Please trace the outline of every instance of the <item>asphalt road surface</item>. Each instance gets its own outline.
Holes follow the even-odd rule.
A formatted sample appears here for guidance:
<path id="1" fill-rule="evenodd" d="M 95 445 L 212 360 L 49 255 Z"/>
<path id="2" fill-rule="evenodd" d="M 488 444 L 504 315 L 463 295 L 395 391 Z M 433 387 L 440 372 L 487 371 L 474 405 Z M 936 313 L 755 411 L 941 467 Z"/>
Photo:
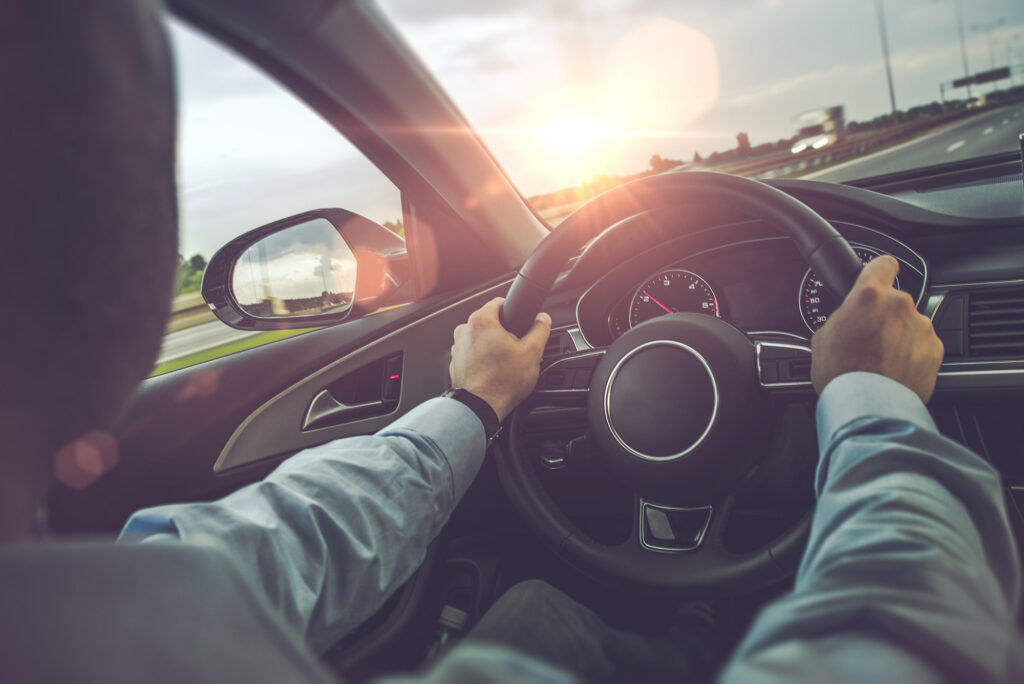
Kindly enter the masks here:
<path id="1" fill-rule="evenodd" d="M 984 113 L 959 122 L 906 143 L 808 175 L 802 178 L 829 181 L 839 181 L 850 180 L 922 167 L 1019 149 L 1018 135 L 1024 132 L 1024 102 Z"/>
<path id="2" fill-rule="evenodd" d="M 161 363 L 224 344 L 240 340 L 258 333 L 259 332 L 236 330 L 217 320 L 165 334 L 157 363 Z"/>

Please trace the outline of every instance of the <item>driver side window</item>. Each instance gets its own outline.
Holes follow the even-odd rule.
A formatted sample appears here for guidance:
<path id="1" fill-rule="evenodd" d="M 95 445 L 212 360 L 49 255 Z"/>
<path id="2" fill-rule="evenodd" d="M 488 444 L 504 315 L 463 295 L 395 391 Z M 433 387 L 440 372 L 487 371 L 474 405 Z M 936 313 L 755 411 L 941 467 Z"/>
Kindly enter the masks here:
<path id="1" fill-rule="evenodd" d="M 355 212 L 403 236 L 401 193 L 380 170 L 335 129 L 297 97 L 245 59 L 209 37 L 176 20 L 168 20 L 178 80 L 178 117 L 179 273 L 172 313 L 153 376 L 295 335 L 304 331 L 237 331 L 216 320 L 199 293 L 203 272 L 212 255 L 223 245 L 240 234 L 279 219 L 313 209 L 336 207 Z"/>

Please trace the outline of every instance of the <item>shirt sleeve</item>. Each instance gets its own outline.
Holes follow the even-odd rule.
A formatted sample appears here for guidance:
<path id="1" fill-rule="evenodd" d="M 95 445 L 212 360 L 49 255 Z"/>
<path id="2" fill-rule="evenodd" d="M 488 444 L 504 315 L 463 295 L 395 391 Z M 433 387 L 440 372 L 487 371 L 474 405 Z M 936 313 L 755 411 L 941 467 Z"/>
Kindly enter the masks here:
<path id="1" fill-rule="evenodd" d="M 487 448 L 482 422 L 461 402 L 439 397 L 421 405 L 375 435 L 342 439 L 303 451 L 285 461 L 263 481 L 247 486 L 215 502 L 168 505 L 138 511 L 129 519 L 120 537 L 122 541 L 173 541 L 214 546 L 227 552 L 254 585 L 264 590 L 271 603 L 316 651 L 324 650 L 374 613 L 422 562 L 427 549 L 478 472 Z"/>
<path id="2" fill-rule="evenodd" d="M 820 458 L 815 485 L 818 501 L 807 548 L 790 593 L 763 610 L 722 676 L 725 682 L 862 681 L 930 682 L 935 681 L 1005 682 L 1022 680 L 1020 640 L 1015 619 L 1020 599 L 1020 577 L 1016 549 L 998 473 L 978 455 L 938 433 L 929 413 L 914 392 L 894 381 L 872 373 L 848 373 L 830 382 L 821 395 L 817 411 Z"/>

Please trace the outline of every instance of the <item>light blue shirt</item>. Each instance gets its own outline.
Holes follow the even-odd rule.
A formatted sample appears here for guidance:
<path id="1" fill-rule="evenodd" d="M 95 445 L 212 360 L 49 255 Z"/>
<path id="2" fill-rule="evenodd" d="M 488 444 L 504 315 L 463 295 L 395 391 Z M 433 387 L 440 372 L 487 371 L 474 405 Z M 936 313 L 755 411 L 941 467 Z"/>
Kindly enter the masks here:
<path id="1" fill-rule="evenodd" d="M 815 484 L 818 500 L 809 543 L 792 592 L 764 609 L 722 675 L 725 682 L 864 681 L 1024 681 L 1024 669 L 1015 618 L 1020 599 L 1020 573 L 998 473 L 979 456 L 940 435 L 916 394 L 894 381 L 869 373 L 849 373 L 831 382 L 819 399 L 817 419 L 821 458 Z M 287 622 L 321 652 L 371 615 L 411 575 L 482 465 L 486 440 L 479 420 L 461 402 L 433 398 L 376 435 L 339 440 L 296 454 L 263 480 L 215 502 L 164 506 L 136 512 L 122 532 L 123 541 L 182 541 L 224 549 Z M 571 675 L 496 646 L 468 645 L 457 648 L 423 681 L 574 682 Z"/>

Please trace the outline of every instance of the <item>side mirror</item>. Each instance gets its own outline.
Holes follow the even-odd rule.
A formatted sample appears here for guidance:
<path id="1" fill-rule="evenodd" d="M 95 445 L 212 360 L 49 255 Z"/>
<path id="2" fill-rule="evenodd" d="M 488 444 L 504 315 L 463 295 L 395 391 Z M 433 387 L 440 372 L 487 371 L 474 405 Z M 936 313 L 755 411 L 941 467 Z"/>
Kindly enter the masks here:
<path id="1" fill-rule="evenodd" d="M 407 254 L 404 240 L 391 231 L 359 215 L 340 209 L 319 209 L 283 219 L 243 234 L 220 249 L 209 262 L 203 278 L 202 295 L 213 312 L 221 321 L 234 328 L 246 330 L 296 329 L 336 324 L 357 313 L 375 310 L 391 298 L 403 283 L 407 274 Z"/>

